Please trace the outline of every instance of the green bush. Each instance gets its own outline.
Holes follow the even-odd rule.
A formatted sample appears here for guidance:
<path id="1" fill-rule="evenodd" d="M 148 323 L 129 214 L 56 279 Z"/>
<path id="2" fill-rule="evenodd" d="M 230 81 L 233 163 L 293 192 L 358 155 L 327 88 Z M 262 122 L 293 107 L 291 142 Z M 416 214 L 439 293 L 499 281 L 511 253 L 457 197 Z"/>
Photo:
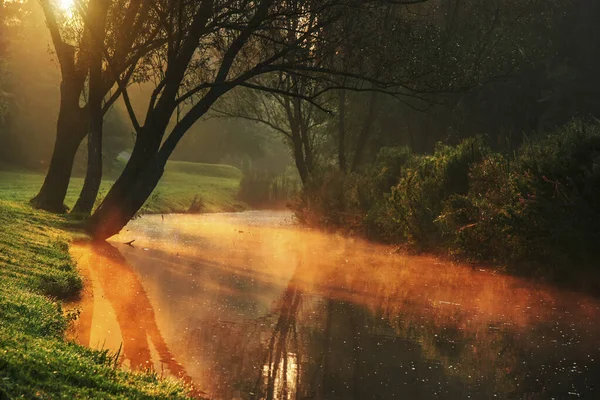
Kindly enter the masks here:
<path id="1" fill-rule="evenodd" d="M 339 227 L 383 241 L 406 245 L 423 250 L 443 250 L 452 256 L 473 261 L 487 261 L 504 265 L 514 272 L 529 274 L 541 274 L 560 280 L 572 279 L 573 271 L 588 266 L 600 274 L 596 266 L 599 257 L 600 223 L 600 126 L 574 122 L 549 135 L 525 142 L 518 152 L 510 156 L 492 152 L 480 137 L 468 139 L 455 146 L 438 145 L 433 155 L 413 155 L 405 149 L 383 149 L 374 167 L 360 174 L 327 173 L 317 182 L 312 182 L 305 190 L 303 200 L 297 209 L 301 218 L 322 226 Z"/>
<path id="2" fill-rule="evenodd" d="M 522 207 L 518 190 L 512 181 L 509 169 L 510 164 L 507 158 L 499 154 L 490 154 L 479 163 L 473 166 L 469 173 L 469 189 L 467 193 L 450 196 L 444 203 L 442 211 L 435 221 L 444 239 L 445 245 L 453 255 L 472 260 L 483 260 L 504 263 L 508 262 L 510 258 L 517 259 L 524 253 L 518 234 L 521 225 L 518 216 Z M 506 248 L 511 248 L 509 253 Z"/>
<path id="3" fill-rule="evenodd" d="M 374 165 L 362 173 L 343 174 L 336 170 L 329 170 L 317 175 L 308 183 L 298 201 L 292 205 L 300 221 L 306 224 L 329 228 L 342 227 L 347 230 L 356 233 L 362 232 L 382 239 L 379 234 L 379 210 L 385 201 L 383 194 L 389 191 L 392 186 L 398 183 L 399 176 L 413 156 L 407 147 L 382 148 Z"/>
<path id="4" fill-rule="evenodd" d="M 442 241 L 442 233 L 436 223 L 444 208 L 445 203 L 453 196 L 466 194 L 469 189 L 469 172 L 472 165 L 479 162 L 487 151 L 481 138 L 471 138 L 454 147 L 439 144 L 433 155 L 414 157 L 403 171 L 398 184 L 392 188 L 387 196 L 383 213 L 379 218 L 388 239 L 394 241 L 404 241 L 424 249 L 431 249 L 440 245 Z"/>

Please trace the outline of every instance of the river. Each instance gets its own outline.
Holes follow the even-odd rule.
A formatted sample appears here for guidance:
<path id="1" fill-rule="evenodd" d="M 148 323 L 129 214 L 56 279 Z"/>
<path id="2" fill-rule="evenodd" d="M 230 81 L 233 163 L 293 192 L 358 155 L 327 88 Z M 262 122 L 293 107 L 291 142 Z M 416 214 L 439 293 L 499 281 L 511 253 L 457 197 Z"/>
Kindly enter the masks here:
<path id="1" fill-rule="evenodd" d="M 600 398 L 600 302 L 591 297 L 472 267 L 453 264 L 430 257 L 402 255 L 389 246 L 298 227 L 289 212 L 256 211 L 226 214 L 145 216 L 131 222 L 122 233 L 104 245 L 76 244 L 71 250 L 87 283 L 79 308 L 82 312 L 72 332 L 79 344 L 121 352 L 121 361 L 124 368 L 152 368 L 160 374 L 179 376 L 193 384 L 199 396 L 214 399 L 403 399 Z"/>

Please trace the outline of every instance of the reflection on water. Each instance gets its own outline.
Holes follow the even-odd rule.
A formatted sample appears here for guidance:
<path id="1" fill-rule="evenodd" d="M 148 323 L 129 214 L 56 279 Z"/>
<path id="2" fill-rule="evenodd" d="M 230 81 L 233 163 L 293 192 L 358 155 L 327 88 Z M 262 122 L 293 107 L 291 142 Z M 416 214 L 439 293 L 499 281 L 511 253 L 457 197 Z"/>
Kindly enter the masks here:
<path id="1" fill-rule="evenodd" d="M 160 371 L 166 367 L 171 374 L 185 379 L 189 379 L 181 366 L 173 357 L 156 323 L 155 311 L 135 271 L 129 267 L 125 259 L 116 248 L 107 243 L 100 243 L 93 245 L 75 245 L 72 252 L 92 290 L 86 291 L 80 304 L 81 314 L 77 324 L 77 338 L 80 342 L 93 347 L 105 348 L 122 351 L 122 361 L 131 369 L 142 369 L 155 368 L 160 361 Z"/>
<path id="2" fill-rule="evenodd" d="M 124 363 L 133 368 L 150 367 L 191 380 L 205 397 L 220 399 L 255 399 L 520 398 L 600 398 L 596 392 L 600 375 L 599 304 L 595 299 L 472 268 L 443 263 L 433 258 L 397 255 L 388 247 L 292 226 L 288 212 L 251 212 L 194 216 L 150 216 L 136 220 L 108 246 L 77 245 L 72 250 L 93 289 L 81 304 L 82 314 L 77 326 L 77 337 L 82 344 L 118 349 L 122 342 Z M 120 244 L 135 239 L 134 247 Z"/>

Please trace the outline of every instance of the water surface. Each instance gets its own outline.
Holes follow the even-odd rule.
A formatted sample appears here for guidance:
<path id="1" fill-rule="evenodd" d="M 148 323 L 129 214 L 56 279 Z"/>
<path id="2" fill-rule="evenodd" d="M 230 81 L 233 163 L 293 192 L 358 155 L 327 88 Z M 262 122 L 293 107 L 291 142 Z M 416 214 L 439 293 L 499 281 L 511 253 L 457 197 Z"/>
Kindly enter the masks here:
<path id="1" fill-rule="evenodd" d="M 179 376 L 194 384 L 200 396 L 216 399 L 465 399 L 527 398 L 531 399 L 600 398 L 598 391 L 600 372 L 600 303 L 593 298 L 470 267 L 442 262 L 434 258 L 398 255 L 393 248 L 295 226 L 289 212 L 250 212 L 229 214 L 147 216 L 131 222 L 123 233 L 104 245 L 75 245 L 72 250 L 88 283 L 75 333 L 80 344 L 121 351 L 125 368 L 152 368 L 162 374 Z M 133 247 L 122 243 L 134 240 Z"/>

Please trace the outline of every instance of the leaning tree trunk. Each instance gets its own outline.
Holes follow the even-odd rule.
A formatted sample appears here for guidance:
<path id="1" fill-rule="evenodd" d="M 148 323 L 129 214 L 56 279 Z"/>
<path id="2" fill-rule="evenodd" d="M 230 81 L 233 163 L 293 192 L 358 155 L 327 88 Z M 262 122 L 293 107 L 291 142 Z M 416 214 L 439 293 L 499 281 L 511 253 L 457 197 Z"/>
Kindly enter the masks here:
<path id="1" fill-rule="evenodd" d="M 150 130 L 139 133 L 130 158 L 123 171 L 99 206 L 88 221 L 86 229 L 95 240 L 104 240 L 118 233 L 139 210 L 155 188 L 163 173 L 166 162 L 159 161 L 158 152 L 160 145 L 160 137 Z"/>
<path id="2" fill-rule="evenodd" d="M 89 220 L 87 230 L 95 240 L 104 240 L 120 232 L 123 227 L 129 222 L 142 207 L 157 185 L 164 172 L 164 165 L 155 158 L 145 162 L 140 173 L 128 188 L 123 187 L 119 187 L 119 191 L 121 195 L 118 203 L 114 201 L 106 202 L 106 199 Z"/>
<path id="3" fill-rule="evenodd" d="M 166 100 L 163 104 L 159 104 L 146 118 L 146 122 L 138 133 L 132 154 L 125 168 L 100 205 L 88 220 L 86 229 L 95 240 L 104 240 L 118 233 L 135 215 L 142 207 L 154 190 L 163 174 L 166 163 L 181 138 L 197 119 L 203 116 L 214 103 L 227 90 L 219 89 L 211 89 L 207 95 L 195 105 L 195 112 L 193 116 L 187 115 L 175 127 L 163 143 L 163 137 L 176 105 L 175 100 Z"/>
<path id="4" fill-rule="evenodd" d="M 89 94 L 88 108 L 89 118 L 88 156 L 86 176 L 81 193 L 73 209 L 74 213 L 89 215 L 91 212 L 98 194 L 102 177 L 102 148 L 103 120 L 102 103 L 104 95 L 102 88 L 103 84 L 102 69 L 103 58 L 102 47 L 97 45 L 92 48 L 90 57 Z M 105 39 L 105 27 L 108 10 L 108 3 L 93 2 L 90 6 L 90 13 L 94 21 L 90 26 L 90 36 L 99 44 L 103 44 Z"/>
<path id="5" fill-rule="evenodd" d="M 32 205 L 37 208 L 52 212 L 61 213 L 68 209 L 63 203 L 67 192 L 76 153 L 87 132 L 86 115 L 79 105 L 79 92 L 63 82 L 61 86 L 61 105 L 58 118 L 56 139 L 50 165 L 42 187 L 36 197 L 31 200 Z"/>

